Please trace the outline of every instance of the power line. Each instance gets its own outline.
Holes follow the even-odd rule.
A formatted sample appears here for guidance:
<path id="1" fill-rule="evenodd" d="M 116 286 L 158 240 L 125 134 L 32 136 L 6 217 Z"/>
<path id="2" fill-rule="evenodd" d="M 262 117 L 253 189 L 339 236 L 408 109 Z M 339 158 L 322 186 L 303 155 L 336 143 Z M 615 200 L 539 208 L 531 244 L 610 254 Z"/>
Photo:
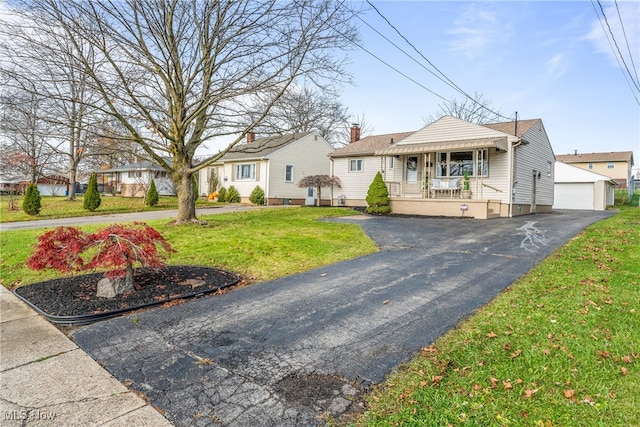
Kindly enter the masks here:
<path id="1" fill-rule="evenodd" d="M 419 64 L 428 71 L 435 76 L 481 107 L 485 109 L 498 117 L 511 120 L 511 118 L 504 116 L 498 112 L 492 110 L 479 102 L 463 90 L 448 77 L 437 67 L 400 32 L 376 7 L 372 4 L 370 0 L 366 1 L 376 12 L 404 41 L 442 76 L 446 81 L 436 75 L 421 64 L 411 56 L 401 49 L 394 43 L 374 29 L 379 34 L 394 46 L 414 61 Z M 372 28 L 369 24 L 365 22 L 365 23 Z M 359 17 L 360 20 L 363 20 Z"/>
<path id="2" fill-rule="evenodd" d="M 596 0 L 599 6 L 603 17 L 607 26 L 608 30 L 611 35 L 611 37 L 622 62 L 624 65 L 624 69 L 626 70 L 634 85 L 640 93 L 640 87 L 636 81 L 634 80 L 633 76 L 630 71 L 622 54 L 619 47 L 608 21 L 602 5 L 600 0 Z M 615 51 L 614 54 L 615 56 Z"/>
<path id="3" fill-rule="evenodd" d="M 625 80 L 631 91 L 631 93 L 635 100 L 638 105 L 640 105 L 640 101 L 636 95 L 631 85 L 627 76 L 623 70 L 617 55 L 616 55 L 610 40 L 608 36 L 596 7 L 593 0 L 590 0 L 595 13 L 598 18 L 606 38 L 612 50 L 617 61 L 621 72 Z"/>
<path id="4" fill-rule="evenodd" d="M 633 71 L 634 71 L 636 78 L 636 80 L 640 81 L 640 78 L 638 77 L 637 68 L 633 59 L 633 56 L 631 52 L 629 43 L 624 25 L 618 5 L 618 4 L 617 0 L 615 0 L 615 4 L 619 19 L 624 37 L 627 48 L 628 53 L 631 61 Z"/>

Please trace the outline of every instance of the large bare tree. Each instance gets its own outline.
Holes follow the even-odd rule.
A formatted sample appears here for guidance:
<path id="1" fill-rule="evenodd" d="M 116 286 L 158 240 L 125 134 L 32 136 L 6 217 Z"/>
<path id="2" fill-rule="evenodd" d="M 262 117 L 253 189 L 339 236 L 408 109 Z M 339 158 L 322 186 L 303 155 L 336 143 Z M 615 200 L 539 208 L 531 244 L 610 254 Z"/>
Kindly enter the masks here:
<path id="1" fill-rule="evenodd" d="M 441 117 L 447 115 L 461 119 L 476 124 L 485 124 L 499 121 L 501 117 L 500 111 L 495 111 L 490 100 L 486 99 L 482 94 L 475 92 L 473 97 L 466 97 L 461 100 L 455 98 L 440 104 L 437 112 L 422 120 L 428 125 Z"/>
<path id="2" fill-rule="evenodd" d="M 333 85 L 345 77 L 343 51 L 357 35 L 343 3 L 329 0 L 233 0 L 211 1 L 189 0 L 15 0 L 13 11 L 34 24 L 25 37 L 37 38 L 44 25 L 65 37 L 73 48 L 73 62 L 80 64 L 79 71 L 88 76 L 87 83 L 91 91 L 99 94 L 100 99 L 79 98 L 80 103 L 114 118 L 128 132 L 119 137 L 130 140 L 142 147 L 147 157 L 163 167 L 174 181 L 178 199 L 177 222 L 197 221 L 191 176 L 216 161 L 262 122 L 272 107 L 292 84 Z M 195 150 L 210 139 L 223 136 L 232 138 L 230 144 L 218 154 L 194 162 Z M 263 105 L 262 114 L 255 115 L 255 105 Z"/>
<path id="3" fill-rule="evenodd" d="M 46 168 L 51 165 L 51 161 L 55 155 L 54 151 L 46 141 L 51 131 L 51 126 L 42 118 L 44 101 L 40 99 L 33 92 L 6 90 L 0 96 L 0 133 L 2 137 L 1 158 L 2 164 L 16 176 L 23 179 L 28 178 L 33 184 L 41 176 L 47 172 Z"/>

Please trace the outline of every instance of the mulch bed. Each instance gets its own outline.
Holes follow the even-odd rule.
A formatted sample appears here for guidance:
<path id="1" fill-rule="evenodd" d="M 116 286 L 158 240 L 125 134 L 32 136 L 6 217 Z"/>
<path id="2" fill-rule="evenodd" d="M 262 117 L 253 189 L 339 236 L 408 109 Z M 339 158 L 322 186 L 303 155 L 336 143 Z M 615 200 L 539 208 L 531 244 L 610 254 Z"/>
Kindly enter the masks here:
<path id="1" fill-rule="evenodd" d="M 216 291 L 234 285 L 240 281 L 239 276 L 221 269 L 192 266 L 167 266 L 159 268 L 141 268 L 134 270 L 134 292 L 130 292 L 111 298 L 96 298 L 97 283 L 104 275 L 99 273 L 71 276 L 23 286 L 15 290 L 15 293 L 53 321 L 57 318 L 80 317 L 100 319 L 111 314 L 135 310 L 143 307 L 165 303 Z"/>

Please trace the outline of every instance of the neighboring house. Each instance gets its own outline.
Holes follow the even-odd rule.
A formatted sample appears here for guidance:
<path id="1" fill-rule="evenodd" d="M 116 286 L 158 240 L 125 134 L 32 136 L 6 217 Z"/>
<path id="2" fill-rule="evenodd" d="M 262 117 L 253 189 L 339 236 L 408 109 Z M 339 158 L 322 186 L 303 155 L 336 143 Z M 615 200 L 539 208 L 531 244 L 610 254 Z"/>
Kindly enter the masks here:
<path id="1" fill-rule="evenodd" d="M 329 153 L 334 149 L 319 133 L 298 133 L 279 136 L 266 137 L 255 139 L 254 133 L 248 133 L 246 142 L 234 147 L 209 168 L 204 168 L 200 174 L 200 192 L 206 195 L 211 172 L 214 171 L 219 181 L 219 187 L 224 187 L 228 190 L 231 185 L 238 190 L 242 203 L 249 202 L 250 193 L 258 186 L 264 191 L 266 205 L 294 204 L 299 205 L 314 205 L 316 196 L 314 188 L 299 188 L 297 184 L 303 177 L 314 175 L 328 175 L 330 171 Z M 330 205 L 330 191 L 326 191 L 326 198 L 322 204 Z"/>
<path id="2" fill-rule="evenodd" d="M 104 169 L 96 172 L 99 191 L 107 193 L 119 194 L 124 197 L 144 197 L 152 179 L 153 180 L 159 195 L 172 196 L 176 194 L 173 183 L 163 168 L 156 164 L 149 161 L 141 161 L 141 162 L 130 164 L 108 169 Z"/>
<path id="3" fill-rule="evenodd" d="M 554 154 L 541 119 L 481 125 L 475 124 L 449 116 L 445 116 L 420 130 L 391 143 L 390 136 L 383 136 L 387 141 L 387 147 L 375 149 L 372 155 L 363 147 L 361 151 L 352 149 L 348 146 L 331 153 L 333 164 L 332 174 L 340 178 L 343 186 L 339 195 L 334 194 L 334 205 L 343 203 L 348 206 L 367 206 L 362 189 L 365 179 L 354 178 L 358 173 L 373 176 L 378 170 L 382 173 L 391 197 L 391 208 L 394 213 L 443 216 L 468 216 L 482 219 L 551 211 L 553 204 L 553 172 Z M 462 192 L 465 172 L 469 175 L 470 192 Z M 361 181 L 357 187 L 351 183 Z M 368 170 L 366 165 L 376 170 Z"/>
<path id="4" fill-rule="evenodd" d="M 576 150 L 574 154 L 557 155 L 555 160 L 565 163 L 593 172 L 610 177 L 616 181 L 620 189 L 629 189 L 632 178 L 632 171 L 634 164 L 633 155 L 633 151 L 593 153 L 578 153 Z"/>
<path id="5" fill-rule="evenodd" d="M 556 162 L 554 166 L 555 173 L 554 202 L 553 209 L 560 209 L 591 210 L 601 211 L 606 210 L 607 206 L 614 206 L 614 193 L 616 181 L 609 177 L 567 164 L 560 162 Z"/>

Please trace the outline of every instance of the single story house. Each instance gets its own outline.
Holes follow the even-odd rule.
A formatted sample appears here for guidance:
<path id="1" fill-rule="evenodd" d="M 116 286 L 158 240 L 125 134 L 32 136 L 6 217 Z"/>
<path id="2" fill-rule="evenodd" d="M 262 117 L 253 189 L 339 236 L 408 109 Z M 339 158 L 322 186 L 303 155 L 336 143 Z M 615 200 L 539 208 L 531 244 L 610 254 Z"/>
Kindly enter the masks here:
<path id="1" fill-rule="evenodd" d="M 212 171 L 218 179 L 219 186 L 228 189 L 231 185 L 237 189 L 243 203 L 249 202 L 249 196 L 256 187 L 260 187 L 265 193 L 265 204 L 272 205 L 294 204 L 299 205 L 313 205 L 316 199 L 315 188 L 299 188 L 297 184 L 303 177 L 315 175 L 328 175 L 330 171 L 330 162 L 327 155 L 334 149 L 321 135 L 315 132 L 308 132 L 266 137 L 256 139 L 254 133 L 248 133 L 246 142 L 235 146 L 210 167 L 201 169 L 199 178 L 200 192 L 206 194 Z M 330 205 L 329 191 L 321 204 Z"/>
<path id="2" fill-rule="evenodd" d="M 64 196 L 68 195 L 69 184 L 69 180 L 67 177 L 60 175 L 49 175 L 45 176 L 37 177 L 36 185 L 40 196 Z M 19 183 L 19 192 L 23 195 L 31 181 L 26 180 Z"/>
<path id="3" fill-rule="evenodd" d="M 554 209 L 594 210 L 601 211 L 606 210 L 607 206 L 614 206 L 614 193 L 616 181 L 609 177 L 564 163 L 560 162 L 556 162 L 554 166 L 555 175 L 554 196 Z"/>
<path id="4" fill-rule="evenodd" d="M 373 176 L 380 170 L 390 193 L 392 212 L 402 214 L 445 216 L 466 216 L 482 219 L 548 212 L 552 211 L 554 191 L 554 154 L 542 122 L 538 119 L 479 125 L 446 115 L 414 133 L 381 136 L 385 146 L 372 149 L 373 138 L 364 138 L 331 153 L 332 167 L 331 173 L 341 179 L 343 188 L 333 192 L 333 205 L 366 206 L 366 193 Z M 469 190 L 465 189 L 465 175 Z"/>
<path id="5" fill-rule="evenodd" d="M 96 172 L 99 190 L 106 193 L 119 194 L 124 197 L 144 197 L 152 180 L 153 180 L 159 195 L 172 196 L 176 194 L 172 180 L 161 166 L 149 161 L 143 161 L 135 163 L 101 170 Z"/>

